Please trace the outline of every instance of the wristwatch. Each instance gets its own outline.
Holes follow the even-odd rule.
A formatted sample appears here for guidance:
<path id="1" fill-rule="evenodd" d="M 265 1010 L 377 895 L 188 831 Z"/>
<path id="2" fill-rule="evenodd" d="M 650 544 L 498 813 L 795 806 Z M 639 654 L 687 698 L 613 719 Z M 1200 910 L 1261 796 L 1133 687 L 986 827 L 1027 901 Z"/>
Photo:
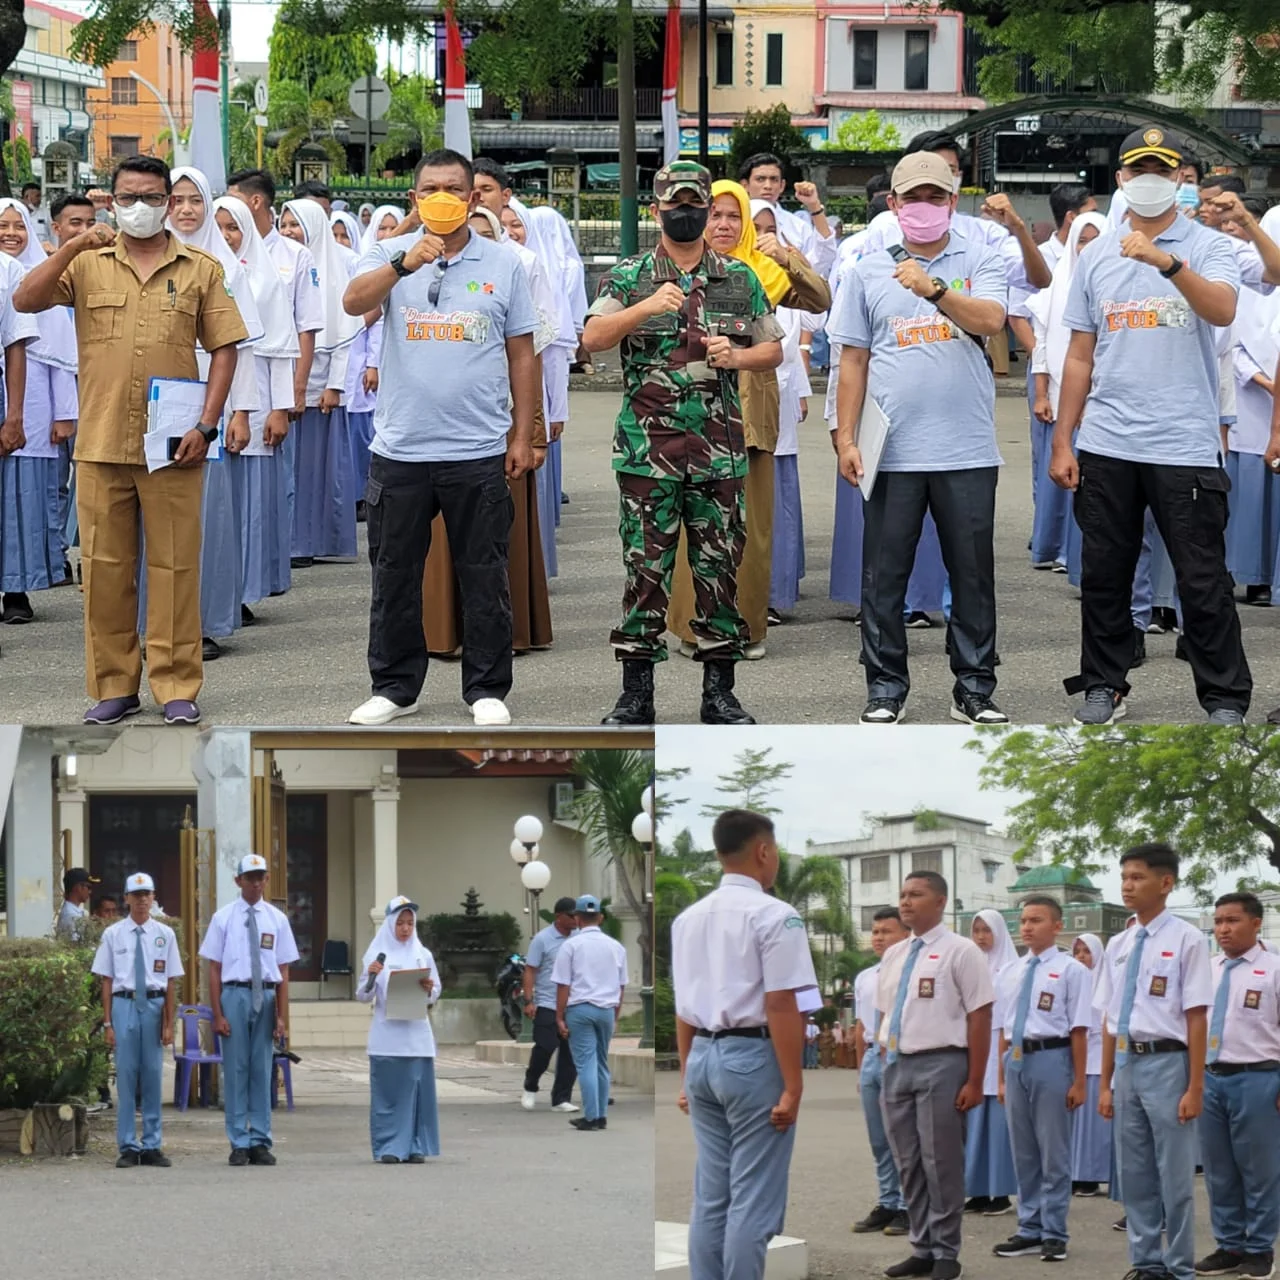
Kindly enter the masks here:
<path id="1" fill-rule="evenodd" d="M 945 281 L 940 278 L 934 277 L 931 282 L 937 287 L 934 293 L 925 297 L 927 302 L 936 304 L 939 301 L 950 291 L 950 287 Z"/>
<path id="2" fill-rule="evenodd" d="M 1184 267 L 1184 261 L 1175 254 L 1170 254 L 1171 260 L 1171 264 L 1167 269 L 1160 271 L 1160 275 L 1167 279 L 1174 277 Z"/>
<path id="3" fill-rule="evenodd" d="M 202 423 L 198 423 L 196 428 L 202 435 L 207 443 L 213 443 L 218 437 L 220 430 L 218 426 L 209 426 Z"/>
<path id="4" fill-rule="evenodd" d="M 404 266 L 405 250 L 399 250 L 389 259 L 389 264 L 400 278 L 406 278 L 414 273 Z"/>

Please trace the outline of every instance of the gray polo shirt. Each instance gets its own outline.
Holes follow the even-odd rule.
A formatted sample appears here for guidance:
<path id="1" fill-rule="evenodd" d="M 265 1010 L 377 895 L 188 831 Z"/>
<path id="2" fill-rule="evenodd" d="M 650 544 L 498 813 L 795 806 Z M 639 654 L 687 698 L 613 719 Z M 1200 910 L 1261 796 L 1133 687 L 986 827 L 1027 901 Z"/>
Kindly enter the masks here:
<path id="1" fill-rule="evenodd" d="M 378 400 L 375 412 L 372 452 L 398 462 L 472 461 L 504 454 L 512 419 L 509 407 L 510 384 L 505 339 L 533 333 L 538 321 L 519 256 L 506 247 L 472 234 L 464 249 L 441 270 L 432 262 L 394 285 L 385 305 Z M 355 270 L 357 276 L 386 265 L 397 251 L 411 249 L 419 234 L 376 241 L 364 254 Z M 441 283 L 434 306 L 428 296 L 437 278 Z"/>
<path id="2" fill-rule="evenodd" d="M 57 920 L 55 933 L 60 937 L 73 941 L 81 941 L 83 922 L 88 916 L 87 909 L 83 906 L 64 901 Z"/>
<path id="3" fill-rule="evenodd" d="M 1001 466 L 994 425 L 995 387 L 983 347 L 937 309 L 897 282 L 893 276 L 897 263 L 885 249 L 863 256 L 843 282 L 826 328 L 831 342 L 870 350 L 867 393 L 877 402 L 891 426 L 879 468 L 888 472 L 934 472 Z M 919 260 L 927 274 L 968 295 L 1007 304 L 1006 270 L 999 252 L 982 241 L 966 237 L 953 223 L 946 246 L 932 261 Z"/>
<path id="4" fill-rule="evenodd" d="M 553 973 L 556 957 L 569 935 L 562 935 L 552 923 L 542 929 L 531 941 L 526 963 L 537 970 L 534 985 L 534 1000 L 537 1007 L 555 1009 L 557 1001 L 557 991 Z"/>
<path id="5" fill-rule="evenodd" d="M 1078 259 L 1063 320 L 1069 329 L 1096 335 L 1091 387 L 1077 436 L 1078 450 L 1127 461 L 1170 466 L 1219 467 L 1223 459 L 1219 425 L 1218 330 L 1195 314 L 1172 280 L 1165 280 L 1154 267 L 1121 256 L 1122 233 L 1109 231 L 1088 246 Z M 1154 241 L 1161 250 L 1178 255 L 1198 276 L 1239 289 L 1241 276 L 1233 239 L 1179 215 Z"/>

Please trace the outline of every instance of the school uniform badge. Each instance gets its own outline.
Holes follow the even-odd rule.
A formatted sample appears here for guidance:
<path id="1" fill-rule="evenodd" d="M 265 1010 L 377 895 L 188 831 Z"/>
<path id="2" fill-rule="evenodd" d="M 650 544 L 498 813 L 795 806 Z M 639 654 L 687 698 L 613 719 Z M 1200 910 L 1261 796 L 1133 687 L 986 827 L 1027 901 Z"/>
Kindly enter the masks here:
<path id="1" fill-rule="evenodd" d="M 274 935 L 271 933 L 263 933 L 260 937 L 260 945 L 261 949 L 273 949 L 274 943 Z"/>
<path id="2" fill-rule="evenodd" d="M 934 998 L 935 992 L 935 979 L 931 977 L 923 977 L 919 979 L 918 990 L 918 998 L 923 999 L 930 999 Z"/>
<path id="3" fill-rule="evenodd" d="M 1054 993 L 1045 991 L 1039 995 L 1037 1006 L 1038 1010 L 1044 1012 L 1051 1012 L 1054 1004 Z"/>
<path id="4" fill-rule="evenodd" d="M 1245 991 L 1244 1000 L 1244 1008 L 1252 1010 L 1256 1010 L 1260 1008 L 1262 991 L 1250 989 Z"/>
<path id="5" fill-rule="evenodd" d="M 1160 975 L 1152 975 L 1149 991 L 1149 995 L 1153 997 L 1164 997 L 1167 993 L 1167 985 L 1168 981 L 1167 977 Z"/>
<path id="6" fill-rule="evenodd" d="M 166 967 L 166 961 L 163 959 L 155 959 L 153 966 L 153 971 L 157 974 L 161 974 L 165 973 Z"/>

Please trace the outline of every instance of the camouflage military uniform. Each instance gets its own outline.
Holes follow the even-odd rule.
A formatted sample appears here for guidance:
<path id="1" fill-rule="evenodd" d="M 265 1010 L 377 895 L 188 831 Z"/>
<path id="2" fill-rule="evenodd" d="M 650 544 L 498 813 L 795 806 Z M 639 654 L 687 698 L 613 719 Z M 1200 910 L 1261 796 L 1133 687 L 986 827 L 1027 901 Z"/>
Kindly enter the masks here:
<path id="1" fill-rule="evenodd" d="M 625 391 L 616 424 L 613 465 L 620 489 L 620 530 L 627 573 L 623 621 L 610 637 L 618 659 L 665 660 L 666 612 L 682 522 L 686 527 L 697 614 L 691 625 L 702 660 L 740 658 L 749 633 L 737 605 L 736 575 L 745 542 L 744 481 L 748 464 L 736 372 L 708 366 L 703 338 L 723 333 L 740 345 L 780 340 L 783 335 L 755 274 L 747 265 L 705 249 L 701 263 L 686 275 L 659 246 L 658 250 L 621 261 L 602 281 L 589 315 L 610 315 L 644 300 L 667 282 L 679 284 L 688 298 L 681 312 L 649 318 L 621 342 Z"/>

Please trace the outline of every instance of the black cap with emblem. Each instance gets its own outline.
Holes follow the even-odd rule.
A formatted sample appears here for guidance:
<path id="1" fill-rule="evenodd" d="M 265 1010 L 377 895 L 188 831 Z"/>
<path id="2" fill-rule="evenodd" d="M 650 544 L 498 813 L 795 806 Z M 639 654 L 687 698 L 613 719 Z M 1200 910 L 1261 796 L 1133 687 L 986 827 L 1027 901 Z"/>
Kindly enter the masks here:
<path id="1" fill-rule="evenodd" d="M 1177 136 L 1158 127 L 1151 126 L 1135 131 L 1125 138 L 1120 149 L 1120 165 L 1129 167 L 1142 158 L 1153 157 L 1158 159 L 1173 169 L 1181 164 L 1185 151 L 1183 141 Z"/>

